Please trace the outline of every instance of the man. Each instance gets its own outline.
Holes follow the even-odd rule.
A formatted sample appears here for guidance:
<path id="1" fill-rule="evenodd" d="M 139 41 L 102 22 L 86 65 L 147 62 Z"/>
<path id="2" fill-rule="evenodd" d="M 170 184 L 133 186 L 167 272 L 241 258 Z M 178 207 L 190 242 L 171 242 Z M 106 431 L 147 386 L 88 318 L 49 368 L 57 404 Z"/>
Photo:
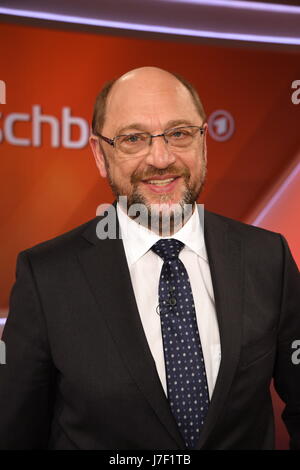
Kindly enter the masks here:
<path id="1" fill-rule="evenodd" d="M 90 143 L 101 176 L 108 179 L 118 200 L 107 211 L 109 217 L 100 216 L 66 234 L 22 252 L 18 257 L 16 282 L 11 295 L 10 310 L 3 336 L 7 352 L 6 365 L 0 368 L 0 401 L 2 405 L 0 425 L 0 447 L 5 449 L 28 448 L 73 449 L 272 449 L 274 445 L 274 428 L 272 406 L 269 388 L 272 377 L 277 391 L 286 404 L 283 417 L 290 434 L 292 448 L 300 448 L 300 367 L 292 359 L 294 341 L 300 339 L 299 291 L 299 272 L 282 235 L 246 225 L 206 211 L 202 213 L 195 203 L 204 183 L 206 168 L 206 125 L 204 111 L 196 92 L 184 79 L 154 67 L 144 67 L 130 72 L 106 86 L 96 101 Z M 104 237 L 104 222 L 117 228 L 122 237 Z M 164 224 L 167 219 L 170 223 L 166 231 Z"/>

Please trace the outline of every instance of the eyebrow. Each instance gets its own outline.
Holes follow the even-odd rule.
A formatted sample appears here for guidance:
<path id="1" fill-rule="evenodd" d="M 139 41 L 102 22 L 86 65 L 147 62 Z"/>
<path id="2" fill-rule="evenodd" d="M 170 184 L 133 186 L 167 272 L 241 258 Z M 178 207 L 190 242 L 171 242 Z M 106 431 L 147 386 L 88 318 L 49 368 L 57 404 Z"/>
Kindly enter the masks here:
<path id="1" fill-rule="evenodd" d="M 147 132 L 145 129 L 145 125 L 143 125 L 140 123 L 132 123 L 132 124 L 125 126 L 121 128 L 117 131 L 116 135 L 120 135 L 127 131 L 132 130 L 137 130 Z M 190 125 L 195 125 L 197 124 L 193 124 L 190 120 L 183 119 L 180 119 L 176 120 L 172 120 L 168 121 L 165 127 L 165 130 L 181 125 L 185 125 L 189 126 Z"/>

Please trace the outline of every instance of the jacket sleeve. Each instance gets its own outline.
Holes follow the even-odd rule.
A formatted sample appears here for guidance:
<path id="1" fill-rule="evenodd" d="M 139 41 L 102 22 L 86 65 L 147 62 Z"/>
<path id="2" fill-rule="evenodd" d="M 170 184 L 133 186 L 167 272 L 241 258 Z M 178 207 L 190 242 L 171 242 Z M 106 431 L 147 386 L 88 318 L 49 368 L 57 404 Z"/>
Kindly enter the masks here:
<path id="1" fill-rule="evenodd" d="M 50 429 L 53 400 L 54 367 L 51 358 L 47 337 L 46 325 L 28 255 L 25 251 L 18 254 L 16 274 L 16 281 L 11 292 L 8 318 L 3 331 L 2 340 L 5 344 L 6 354 L 6 363 L 0 366 L 0 449 L 31 449 L 46 448 Z"/>
<path id="2" fill-rule="evenodd" d="M 283 260 L 281 312 L 278 331 L 278 339 L 276 360 L 274 372 L 274 385 L 277 392 L 285 404 L 285 407 L 282 416 L 290 436 L 290 448 L 300 450 L 300 355 L 295 348 L 300 348 L 300 278 L 298 269 L 287 244 L 286 240 L 281 236 L 283 247 Z"/>

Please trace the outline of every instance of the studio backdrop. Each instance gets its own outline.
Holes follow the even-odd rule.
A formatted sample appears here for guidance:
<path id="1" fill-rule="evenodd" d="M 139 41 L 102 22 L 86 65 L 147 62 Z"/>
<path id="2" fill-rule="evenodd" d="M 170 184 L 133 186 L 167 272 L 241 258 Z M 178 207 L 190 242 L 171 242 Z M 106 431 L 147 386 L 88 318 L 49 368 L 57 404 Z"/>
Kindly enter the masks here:
<path id="1" fill-rule="evenodd" d="M 207 113 L 209 129 L 208 146 L 208 171 L 205 189 L 199 201 L 212 211 L 282 233 L 286 236 L 296 261 L 300 264 L 299 236 L 300 190 L 299 166 L 300 144 L 300 54 L 294 51 L 267 48 L 206 45 L 194 42 L 117 36 L 3 23 L 0 27 L 0 74 L 2 97 L 0 107 L 1 196 L 0 201 L 0 314 L 2 327 L 7 313 L 9 294 L 14 281 L 16 256 L 19 251 L 60 234 L 94 217 L 99 204 L 114 201 L 107 181 L 100 178 L 88 144 L 94 99 L 105 82 L 135 67 L 153 65 L 181 74 L 193 83 L 198 90 Z M 287 435 L 279 421 L 282 404 L 274 396 L 277 422 L 277 448 L 287 448 Z"/>

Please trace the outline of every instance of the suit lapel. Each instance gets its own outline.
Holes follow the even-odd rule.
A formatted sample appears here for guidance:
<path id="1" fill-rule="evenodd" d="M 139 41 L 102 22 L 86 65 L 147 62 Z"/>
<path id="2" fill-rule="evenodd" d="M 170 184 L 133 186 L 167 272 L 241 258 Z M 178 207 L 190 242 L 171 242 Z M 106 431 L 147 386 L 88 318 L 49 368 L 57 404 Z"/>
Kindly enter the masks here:
<path id="1" fill-rule="evenodd" d="M 221 346 L 221 362 L 219 371 L 206 420 L 196 449 L 204 448 L 217 422 L 218 418 L 224 410 L 231 384 L 235 374 L 239 358 L 241 343 L 241 328 L 243 292 L 243 256 L 240 238 L 228 230 L 227 222 L 219 216 L 205 211 L 204 224 L 204 233 L 214 292 L 217 317 L 219 326 Z"/>
<path id="2" fill-rule="evenodd" d="M 96 235 L 96 225 L 99 219 L 89 226 L 83 235 L 91 243 L 86 243 L 86 247 L 78 252 L 79 260 L 94 296 L 99 306 L 106 306 L 101 309 L 111 335 L 128 370 L 161 422 L 165 427 L 179 448 L 184 449 L 184 444 L 176 423 L 171 411 L 157 372 L 155 364 L 141 322 L 136 303 L 122 241 L 118 239 L 99 240 Z M 117 233 L 119 228 L 117 223 Z"/>

